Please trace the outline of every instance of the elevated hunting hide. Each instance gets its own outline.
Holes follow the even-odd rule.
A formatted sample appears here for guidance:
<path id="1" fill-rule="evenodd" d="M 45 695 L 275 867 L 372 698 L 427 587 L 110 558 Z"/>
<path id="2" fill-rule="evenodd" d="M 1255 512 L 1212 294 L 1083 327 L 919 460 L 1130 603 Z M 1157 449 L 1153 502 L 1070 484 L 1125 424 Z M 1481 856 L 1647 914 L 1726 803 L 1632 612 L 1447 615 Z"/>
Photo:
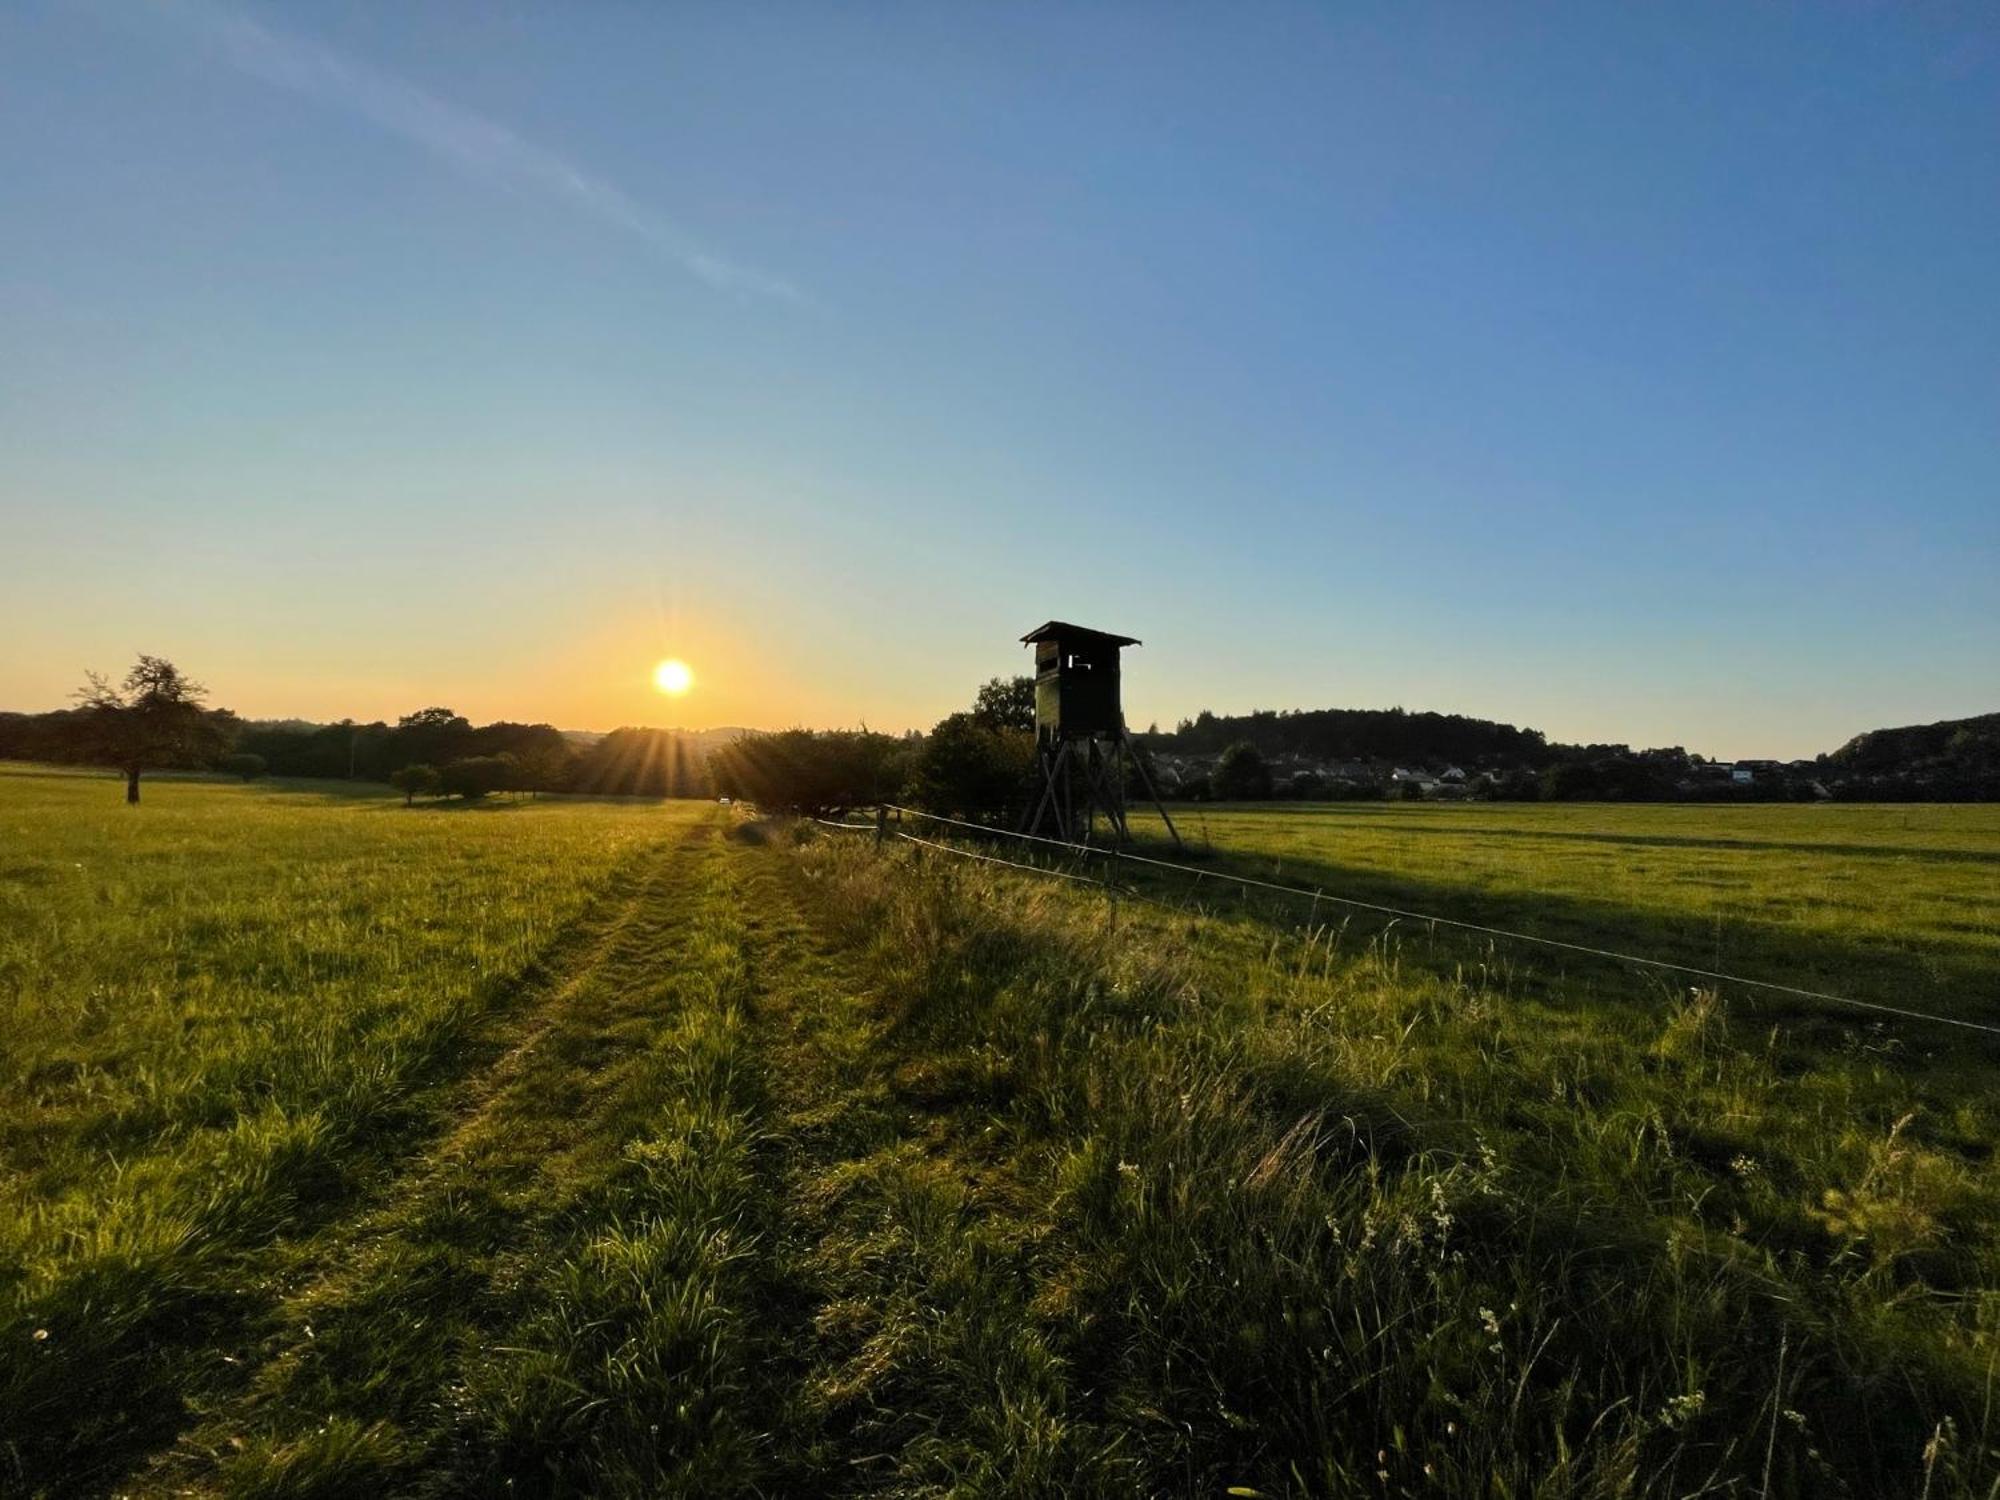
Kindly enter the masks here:
<path id="1" fill-rule="evenodd" d="M 1129 841 L 1125 804 L 1126 767 L 1129 761 L 1179 847 L 1178 833 L 1152 785 L 1143 760 L 1133 753 L 1122 713 L 1120 651 L 1141 644 L 1139 639 L 1052 620 L 1020 638 L 1034 649 L 1036 669 L 1036 733 L 1042 785 L 1023 831 L 1072 841 L 1093 836 L 1097 814 L 1103 813 L 1117 842 Z"/>

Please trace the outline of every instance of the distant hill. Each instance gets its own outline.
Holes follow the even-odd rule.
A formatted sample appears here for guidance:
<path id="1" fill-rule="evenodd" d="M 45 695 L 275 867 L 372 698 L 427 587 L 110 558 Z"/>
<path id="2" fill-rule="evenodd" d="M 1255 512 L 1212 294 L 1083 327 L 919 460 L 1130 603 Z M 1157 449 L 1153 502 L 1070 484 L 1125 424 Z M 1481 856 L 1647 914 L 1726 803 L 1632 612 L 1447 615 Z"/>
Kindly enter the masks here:
<path id="1" fill-rule="evenodd" d="M 727 726 L 704 730 L 671 729 L 664 731 L 675 736 L 684 743 L 697 748 L 705 754 L 757 731 L 742 727 Z M 565 729 L 559 731 L 563 738 L 579 750 L 586 750 L 605 740 L 610 732 L 589 730 Z"/>
<path id="2" fill-rule="evenodd" d="M 1152 750 L 1185 755 L 1212 755 L 1239 741 L 1248 741 L 1267 757 L 1297 756 L 1331 760 L 1456 764 L 1468 767 L 1498 764 L 1540 766 L 1551 762 L 1553 749 L 1540 731 L 1461 715 L 1395 710 L 1339 709 L 1257 711 L 1247 715 L 1219 716 L 1205 710 L 1170 732 L 1151 732 L 1139 737 Z"/>
<path id="3" fill-rule="evenodd" d="M 1797 799 L 1975 801 L 2000 800 L 2000 714 L 1871 731 L 1812 761 L 1737 761 L 1744 777 L 1676 747 L 1636 751 L 1625 745 L 1575 745 L 1551 741 L 1539 730 L 1458 715 L 1398 709 L 1269 710 L 1225 717 L 1205 711 L 1168 732 L 1152 731 L 1136 737 L 1156 755 L 1186 759 L 1180 771 L 1197 776 L 1228 746 L 1248 741 L 1270 762 L 1317 763 L 1317 772 L 1357 779 L 1363 788 L 1382 780 L 1390 766 L 1437 773 L 1450 767 L 1499 777 L 1500 795 L 1778 800 Z"/>
<path id="4" fill-rule="evenodd" d="M 1857 736 L 1826 757 L 1827 764 L 1839 772 L 1868 781 L 1908 782 L 1973 794 L 1971 789 L 1984 787 L 1988 797 L 2000 786 L 2000 712 L 1922 725 L 1877 729 Z"/>
<path id="5" fill-rule="evenodd" d="M 730 726 L 702 730 L 671 730 L 685 742 L 696 747 L 704 754 L 710 753 L 748 735 L 761 732 L 750 728 Z"/>

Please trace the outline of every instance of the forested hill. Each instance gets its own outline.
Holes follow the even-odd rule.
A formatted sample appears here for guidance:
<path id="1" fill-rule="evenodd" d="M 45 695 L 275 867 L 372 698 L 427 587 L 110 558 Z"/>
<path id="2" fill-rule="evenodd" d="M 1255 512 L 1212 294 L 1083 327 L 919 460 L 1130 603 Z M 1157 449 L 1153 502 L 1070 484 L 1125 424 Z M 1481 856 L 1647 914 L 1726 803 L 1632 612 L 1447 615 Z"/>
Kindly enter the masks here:
<path id="1" fill-rule="evenodd" d="M 1238 716 L 1219 716 L 1205 710 L 1170 732 L 1150 732 L 1139 738 L 1155 751 L 1194 755 L 1215 754 L 1232 744 L 1246 740 L 1267 756 L 1304 756 L 1322 759 L 1364 761 L 1455 762 L 1468 768 L 1490 764 L 1541 765 L 1551 758 L 1552 748 L 1541 731 L 1461 715 L 1395 710 L 1354 709 L 1266 710 Z"/>
<path id="2" fill-rule="evenodd" d="M 1575 745 L 1549 741 L 1540 731 L 1466 716 L 1401 710 L 1322 709 L 1221 716 L 1205 711 L 1168 732 L 1151 731 L 1137 738 L 1155 753 L 1196 758 L 1218 756 L 1231 745 L 1248 742 L 1265 758 L 1441 770 L 1450 767 L 1542 776 L 1594 768 L 1600 774 L 1569 795 L 1639 797 L 1687 795 L 1690 770 L 1698 760 L 1677 747 L 1636 752 L 1624 745 Z M 2000 712 L 1938 723 L 1869 731 L 1813 761 L 1741 763 L 1753 768 L 1759 797 L 1784 795 L 1788 776 L 1796 793 L 1856 800 L 1986 801 L 2000 796 Z"/>
<path id="3" fill-rule="evenodd" d="M 1858 735 L 1827 757 L 1832 763 L 1852 772 L 1867 774 L 1923 771 L 1956 777 L 2000 777 L 2000 712 L 1924 725 L 1878 729 Z"/>

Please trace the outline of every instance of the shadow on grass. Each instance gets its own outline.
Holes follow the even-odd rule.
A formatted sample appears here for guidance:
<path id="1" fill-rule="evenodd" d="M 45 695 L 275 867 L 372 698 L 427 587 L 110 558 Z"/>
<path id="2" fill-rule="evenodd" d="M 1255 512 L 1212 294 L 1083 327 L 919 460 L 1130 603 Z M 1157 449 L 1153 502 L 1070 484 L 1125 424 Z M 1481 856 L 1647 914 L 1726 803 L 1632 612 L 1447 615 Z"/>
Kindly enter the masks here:
<path id="1" fill-rule="evenodd" d="M 1442 821 L 1400 814 L 1394 805 L 1250 804 L 1209 804 L 1220 815 L 1257 812 L 1268 816 L 1277 806 L 1319 823 L 1343 819 L 1375 830 L 1401 834 L 1487 838 L 1646 847 L 1757 851 L 1868 858 L 1919 858 L 1927 861 L 2000 865 L 2000 850 L 1974 850 L 1946 847 L 1875 843 L 1800 841 L 1747 837 L 1603 832 L 1556 828 L 1510 827 L 1474 820 Z M 1676 804 L 1621 804 L 1625 807 L 1673 808 Z M 1713 811 L 1716 805 L 1701 804 L 1701 811 Z M 1760 808 L 1787 804 L 1754 804 Z"/>
<path id="2" fill-rule="evenodd" d="M 420 800 L 406 809 L 401 799 L 402 793 L 395 793 L 395 809 L 419 813 L 505 812 L 540 807 L 556 807 L 576 805 L 633 806 L 655 806 L 687 801 L 707 803 L 707 798 L 679 799 L 658 796 L 554 793 L 512 793 L 492 794 L 472 800 L 453 797 Z"/>
<path id="3" fill-rule="evenodd" d="M 1739 917 L 1720 925 L 1692 914 L 1684 918 L 1553 893 L 1500 893 L 1351 866 L 1324 858 L 1232 856 L 1219 851 L 1182 872 L 1126 864 L 1120 871 L 1149 895 L 1273 923 L 1343 923 L 1360 939 L 1395 933 L 1401 959 L 1445 975 L 1497 963 L 1528 980 L 1537 994 L 1560 1003 L 1579 977 L 1620 996 L 1661 996 L 1670 987 L 1710 983 L 1702 978 L 1339 904 L 1341 898 L 1573 944 L 1999 1026 L 1993 964 L 1975 952 L 1935 946 L 1871 944 Z M 1846 1046 L 1860 1028 L 1879 1026 L 1902 1040 L 1905 1057 L 1934 1056 L 1951 1070 L 1979 1058 L 2000 1063 L 2000 1037 L 1742 986 L 1718 985 L 1749 1024 L 1783 1021 L 1795 1028 L 1795 1040 Z M 1230 884 L 1231 873 L 1326 893 L 1315 911 L 1312 899 Z M 1166 846 L 1141 845 L 1139 852 L 1158 856 Z"/>
<path id="4" fill-rule="evenodd" d="M 369 802 L 388 810 L 415 814 L 484 812 L 495 813 L 531 808 L 577 805 L 633 806 L 663 805 L 680 801 L 709 802 L 707 798 L 677 799 L 657 796 L 555 793 L 496 793 L 473 799 L 457 797 L 422 797 L 406 805 L 404 794 L 390 786 L 362 783 L 299 781 L 262 781 L 257 786 L 292 796 L 317 796 L 332 802 Z"/>
<path id="5" fill-rule="evenodd" d="M 311 799 L 334 803 L 372 803 L 401 810 L 405 807 L 405 793 L 385 782 L 331 778 L 264 776 L 250 780 L 220 772 L 163 770 L 146 772 L 141 781 L 143 810 L 145 789 L 161 785 L 199 785 L 260 796 Z M 420 798 L 412 810 L 465 810 L 471 806 L 494 810 L 545 803 L 566 804 L 644 805 L 680 801 L 708 802 L 713 799 L 596 793 L 544 793 L 496 793 L 469 804 L 462 798 Z M 11 779 L 103 782 L 116 800 L 122 800 L 123 773 L 92 766 L 0 761 L 0 782 Z"/>

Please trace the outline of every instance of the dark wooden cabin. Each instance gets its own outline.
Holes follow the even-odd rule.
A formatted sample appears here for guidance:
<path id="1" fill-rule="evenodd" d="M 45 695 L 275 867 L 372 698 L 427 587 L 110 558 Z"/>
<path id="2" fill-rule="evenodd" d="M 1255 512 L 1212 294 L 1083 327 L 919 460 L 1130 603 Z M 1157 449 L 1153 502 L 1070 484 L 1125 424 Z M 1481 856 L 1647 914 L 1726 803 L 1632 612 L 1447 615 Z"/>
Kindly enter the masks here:
<path id="1" fill-rule="evenodd" d="M 1136 638 L 1107 633 L 1059 621 L 1050 621 L 1020 638 L 1035 649 L 1036 677 L 1036 724 L 1038 741 L 1123 735 L 1124 727 L 1121 698 L 1119 653 L 1123 647 L 1141 644 Z"/>

